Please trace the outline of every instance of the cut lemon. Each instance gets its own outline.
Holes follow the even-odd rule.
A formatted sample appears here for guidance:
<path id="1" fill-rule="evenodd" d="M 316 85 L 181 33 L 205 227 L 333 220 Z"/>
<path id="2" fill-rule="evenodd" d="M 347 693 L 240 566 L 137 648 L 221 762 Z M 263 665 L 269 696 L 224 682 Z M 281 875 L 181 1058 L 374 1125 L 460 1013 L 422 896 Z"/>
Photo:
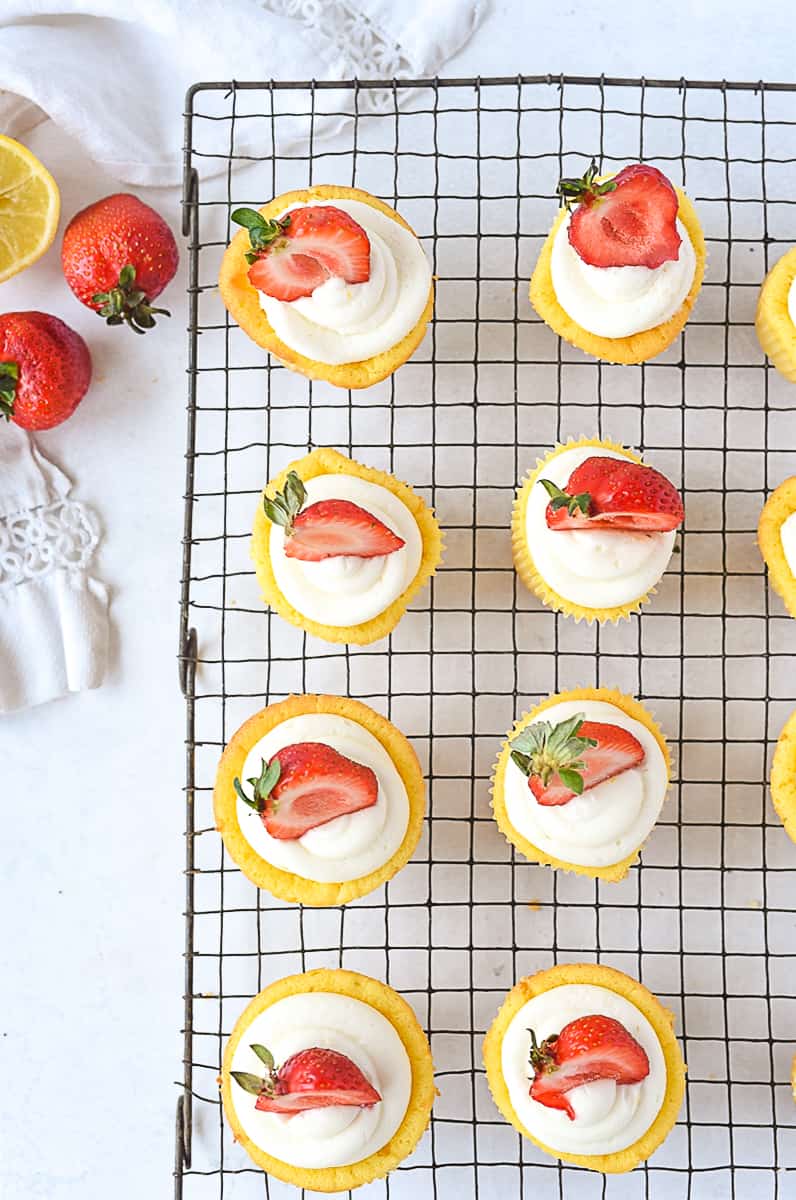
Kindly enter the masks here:
<path id="1" fill-rule="evenodd" d="M 60 195 L 54 179 L 39 160 L 24 146 L 10 137 L 0 135 L 0 282 L 4 281 L 33 263 L 49 248 L 55 236 L 60 212 Z"/>

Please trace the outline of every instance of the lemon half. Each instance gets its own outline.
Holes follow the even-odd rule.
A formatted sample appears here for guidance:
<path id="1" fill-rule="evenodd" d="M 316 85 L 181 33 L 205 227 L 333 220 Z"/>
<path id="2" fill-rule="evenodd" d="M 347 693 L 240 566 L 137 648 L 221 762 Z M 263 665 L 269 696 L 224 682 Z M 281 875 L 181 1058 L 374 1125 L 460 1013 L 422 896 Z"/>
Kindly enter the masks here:
<path id="1" fill-rule="evenodd" d="M 60 195 L 54 179 L 40 161 L 24 146 L 10 137 L 0 135 L 0 282 L 4 281 L 26 268 L 43 255 L 54 239 L 60 214 Z"/>

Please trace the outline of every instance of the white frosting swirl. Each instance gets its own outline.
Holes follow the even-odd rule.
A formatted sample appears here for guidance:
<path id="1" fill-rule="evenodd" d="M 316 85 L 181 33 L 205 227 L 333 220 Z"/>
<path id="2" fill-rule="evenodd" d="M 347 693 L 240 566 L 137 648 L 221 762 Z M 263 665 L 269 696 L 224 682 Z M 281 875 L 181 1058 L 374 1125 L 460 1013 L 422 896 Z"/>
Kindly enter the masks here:
<path id="1" fill-rule="evenodd" d="M 365 230 L 370 242 L 370 278 L 362 283 L 347 284 L 343 279 L 329 278 L 309 295 L 287 303 L 259 292 L 261 305 L 275 333 L 291 349 L 311 359 L 333 365 L 358 362 L 389 350 L 398 343 L 415 327 L 427 304 L 431 285 L 431 269 L 418 239 L 410 230 L 380 211 L 360 201 L 337 199 L 326 201 L 311 201 L 313 206 L 333 206 L 344 210 Z M 290 212 L 306 205 L 294 205 L 284 212 Z"/>
<path id="2" fill-rule="evenodd" d="M 246 1030 L 233 1055 L 231 1069 L 263 1076 L 263 1064 L 250 1048 L 252 1043 L 266 1045 L 279 1065 L 298 1051 L 312 1047 L 336 1050 L 352 1059 L 383 1099 L 369 1108 L 335 1106 L 302 1112 L 290 1117 L 256 1110 L 254 1097 L 231 1081 L 231 1093 L 236 1115 L 243 1130 L 261 1150 L 292 1166 L 315 1169 L 349 1165 L 376 1153 L 391 1139 L 403 1121 L 411 1094 L 412 1078 L 411 1065 L 402 1042 L 392 1024 L 372 1006 L 348 996 L 332 993 L 301 993 L 283 998 L 257 1015 Z"/>
<path id="3" fill-rule="evenodd" d="M 571 216 L 567 214 L 558 229 L 553 242 L 550 268 L 553 287 L 559 303 L 569 316 L 590 333 L 609 338 L 621 338 L 652 328 L 669 320 L 680 308 L 691 288 L 696 268 L 696 255 L 687 230 L 678 219 L 676 226 L 681 238 L 678 258 L 653 269 L 643 266 L 596 267 L 584 262 L 570 243 L 568 235 Z"/>
<path id="4" fill-rule="evenodd" d="M 792 575 L 796 576 L 796 512 L 792 512 L 785 520 L 780 527 L 780 538 L 783 551 L 786 561 Z"/>
<path id="5" fill-rule="evenodd" d="M 607 988 L 591 985 L 571 984 L 552 988 L 529 1000 L 511 1021 L 502 1043 L 502 1069 L 513 1108 L 526 1130 L 550 1149 L 565 1153 L 591 1155 L 616 1153 L 633 1144 L 649 1129 L 660 1111 L 666 1093 L 667 1075 L 665 1060 L 658 1037 L 646 1017 L 625 998 Z M 609 1079 L 581 1085 L 567 1093 L 576 1116 L 572 1121 L 564 1111 L 544 1106 L 529 1096 L 532 1073 L 529 1064 L 530 1040 L 528 1030 L 533 1028 L 538 1041 L 560 1032 L 564 1026 L 577 1018 L 595 1013 L 617 1019 L 641 1045 L 649 1058 L 650 1073 L 638 1083 L 620 1085 Z"/>
<path id="6" fill-rule="evenodd" d="M 536 720 L 554 724 L 582 712 L 588 720 L 613 724 L 628 730 L 642 745 L 646 756 L 642 763 L 558 806 L 540 805 L 528 785 L 528 778 L 510 758 L 505 767 L 504 793 L 507 815 L 513 827 L 537 848 L 559 859 L 582 866 L 605 867 L 621 861 L 642 845 L 654 826 L 665 798 L 668 784 L 666 761 L 657 740 L 648 728 L 610 703 L 589 699 L 563 701 L 543 711 Z"/>
<path id="7" fill-rule="evenodd" d="M 395 494 L 380 485 L 346 474 L 320 475 L 304 482 L 306 494 L 305 508 L 319 500 L 344 499 L 355 503 L 379 519 L 406 542 L 402 548 L 388 555 L 369 558 L 338 556 L 315 562 L 285 557 L 285 531 L 278 525 L 272 525 L 270 533 L 270 556 L 276 581 L 283 595 L 296 610 L 309 619 L 337 627 L 361 624 L 380 614 L 406 590 L 416 576 L 422 557 L 422 536 L 413 514 Z"/>
<path id="8" fill-rule="evenodd" d="M 550 496 L 537 480 L 528 498 L 526 513 L 526 536 L 532 558 L 539 573 L 552 589 L 567 600 L 591 608 L 615 607 L 637 600 L 657 584 L 666 570 L 676 540 L 676 531 L 647 533 L 615 530 L 550 530 L 544 517 Z M 577 446 L 563 452 L 544 465 L 543 476 L 563 488 L 574 470 L 589 457 L 598 456 L 621 459 L 627 456 L 599 446 Z"/>
<path id="9" fill-rule="evenodd" d="M 789 288 L 787 299 L 787 311 L 792 324 L 796 325 L 796 276 L 794 276 Z"/>
<path id="10" fill-rule="evenodd" d="M 402 844 L 408 824 L 409 804 L 405 786 L 390 756 L 378 740 L 365 728 L 351 719 L 325 713 L 293 716 L 272 729 L 252 747 L 247 756 L 241 776 L 243 781 L 259 776 L 263 759 L 268 762 L 278 750 L 295 743 L 311 741 L 326 744 L 354 761 L 375 770 L 379 786 L 377 803 L 360 811 L 339 816 L 293 840 L 273 838 L 267 831 L 260 815 L 241 800 L 237 799 L 237 816 L 241 832 L 259 856 L 278 868 L 317 882 L 344 882 L 362 877 L 376 870 L 389 860 Z"/>

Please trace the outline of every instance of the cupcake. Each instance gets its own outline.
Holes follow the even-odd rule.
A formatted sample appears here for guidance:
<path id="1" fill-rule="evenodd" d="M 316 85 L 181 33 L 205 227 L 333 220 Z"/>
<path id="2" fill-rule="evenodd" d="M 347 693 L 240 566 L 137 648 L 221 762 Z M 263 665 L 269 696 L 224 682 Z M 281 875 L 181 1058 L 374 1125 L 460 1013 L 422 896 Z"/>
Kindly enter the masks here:
<path id="1" fill-rule="evenodd" d="M 231 220 L 245 227 L 231 241 L 223 257 L 219 279 L 220 294 L 231 315 L 251 338 L 288 367 L 312 379 L 325 380 L 341 388 L 365 388 L 385 379 L 413 354 L 423 337 L 433 309 L 433 286 L 430 266 L 416 235 L 399 214 L 376 197 L 356 188 L 321 185 L 282 194 L 259 210 L 244 208 L 233 211 Z"/>
<path id="2" fill-rule="evenodd" d="M 370 892 L 392 878 L 415 852 L 425 815 L 425 785 L 419 761 L 409 742 L 393 724 L 364 704 L 348 698 L 302 694 L 271 705 L 251 716 L 231 738 L 219 763 L 214 791 L 214 816 L 228 853 L 249 880 L 283 900 L 314 906 L 340 905 Z"/>
<path id="3" fill-rule="evenodd" d="M 649 713 L 633 698 L 606 688 L 583 688 L 554 695 L 520 718 L 504 744 L 495 769 L 492 790 L 492 810 L 502 834 L 529 860 L 612 882 L 625 877 L 658 818 L 670 781 L 670 756 L 664 736 Z"/>
<path id="4" fill-rule="evenodd" d="M 520 1133 L 553 1157 L 604 1173 L 625 1173 L 650 1157 L 673 1128 L 685 1091 L 685 1066 L 673 1029 L 673 1017 L 643 985 L 617 970 L 594 964 L 560 965 L 520 980 L 508 995 L 484 1040 L 484 1059 L 490 1091 L 501 1113 Z"/>
<path id="5" fill-rule="evenodd" d="M 610 441 L 584 438 L 556 446 L 525 478 L 515 500 L 512 524 L 512 541 L 515 566 L 525 585 L 550 607 L 587 622 L 616 621 L 638 611 L 653 593 L 669 562 L 684 514 L 681 497 L 669 480 L 653 468 L 644 465 L 638 455 Z"/>
<path id="6" fill-rule="evenodd" d="M 326 641 L 365 645 L 387 636 L 399 621 L 411 599 L 430 578 L 441 560 L 442 538 L 435 516 L 411 488 L 387 473 L 363 466 L 332 449 L 320 448 L 297 461 L 267 485 L 255 517 L 252 546 L 257 575 L 266 603 L 291 623 Z"/>
<path id="7" fill-rule="evenodd" d="M 394 990 L 374 979 L 350 971 L 320 969 L 282 979 L 256 995 L 236 1022 L 224 1053 L 220 1086 L 224 1111 L 236 1139 L 258 1166 L 275 1178 L 312 1192 L 340 1192 L 383 1178 L 413 1151 L 429 1122 L 434 1095 L 433 1066 L 428 1042 L 410 1006 Z"/>
<path id="8" fill-rule="evenodd" d="M 761 288 L 756 313 L 755 326 L 761 348 L 779 372 L 791 382 L 796 382 L 796 285 L 796 246 L 790 250 L 771 268 Z"/>
<path id="9" fill-rule="evenodd" d="M 564 340 L 599 359 L 614 363 L 637 364 L 655 357 L 672 344 L 684 326 L 701 287 L 706 257 L 704 237 L 691 201 L 658 170 L 646 164 L 631 164 L 612 176 L 598 176 L 594 160 L 582 179 L 561 179 L 557 190 L 564 204 L 544 244 L 531 280 L 530 300 L 538 315 Z"/>
<path id="10" fill-rule="evenodd" d="M 787 721 L 779 737 L 773 758 L 770 781 L 770 786 L 772 801 L 789 837 L 796 843 L 796 710 Z"/>
<path id="11" fill-rule="evenodd" d="M 791 615 L 796 617 L 796 477 L 791 477 L 778 486 L 769 497 L 762 511 L 758 526 L 758 544 L 768 569 L 771 586 L 782 599 Z"/>

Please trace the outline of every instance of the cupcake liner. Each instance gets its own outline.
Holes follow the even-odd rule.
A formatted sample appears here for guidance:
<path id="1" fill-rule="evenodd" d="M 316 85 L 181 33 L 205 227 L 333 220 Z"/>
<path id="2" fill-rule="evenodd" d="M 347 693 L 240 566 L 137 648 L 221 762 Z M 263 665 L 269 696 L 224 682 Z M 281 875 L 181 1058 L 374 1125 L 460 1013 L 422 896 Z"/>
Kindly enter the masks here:
<path id="1" fill-rule="evenodd" d="M 644 725 L 654 736 L 664 756 L 667 776 L 667 789 L 671 779 L 672 767 L 670 751 L 663 733 L 649 712 L 634 698 L 614 689 L 602 688 L 580 688 L 552 695 L 516 720 L 503 745 L 493 769 L 491 792 L 491 805 L 496 823 L 506 839 L 530 861 L 553 868 L 610 882 L 619 882 L 626 876 L 630 867 L 638 861 L 643 842 L 628 856 L 616 863 L 601 867 L 591 867 L 572 863 L 549 854 L 535 846 L 512 825 L 507 812 L 504 790 L 505 772 L 509 762 L 510 743 L 515 736 L 553 705 L 566 701 L 595 700 L 611 704 L 633 719 Z"/>
<path id="2" fill-rule="evenodd" d="M 421 534 L 423 553 L 416 575 L 404 592 L 381 613 L 367 621 L 353 626 L 333 626 L 314 621 L 304 616 L 288 602 L 279 587 L 272 568 L 270 552 L 270 523 L 259 502 L 255 515 L 251 552 L 265 603 L 292 624 L 328 642 L 365 645 L 383 639 L 395 628 L 411 600 L 434 574 L 441 561 L 443 546 L 442 534 L 433 512 L 409 486 L 385 472 L 364 466 L 329 448 L 319 448 L 289 466 L 268 484 L 263 494 L 272 496 L 282 488 L 289 472 L 295 470 L 303 482 L 324 474 L 352 475 L 385 488 L 394 494 L 412 512 Z"/>
<path id="3" fill-rule="evenodd" d="M 789 837 L 796 843 L 796 710 L 790 717 L 783 728 L 779 737 L 773 758 L 770 780 L 770 788 L 773 805 Z"/>
<path id="4" fill-rule="evenodd" d="M 409 1004 L 390 987 L 370 977 L 342 969 L 318 969 L 281 979 L 259 993 L 247 1006 L 236 1022 L 224 1051 L 220 1087 L 225 1115 L 235 1137 L 256 1164 L 276 1179 L 313 1192 L 333 1193 L 353 1189 L 385 1176 L 413 1151 L 428 1125 L 435 1095 L 433 1062 L 428 1042 Z M 389 1021 L 400 1038 L 409 1059 L 412 1071 L 412 1089 L 403 1122 L 385 1147 L 359 1162 L 345 1166 L 325 1168 L 294 1167 L 264 1152 L 245 1133 L 238 1120 L 232 1100 L 230 1070 L 236 1049 L 254 1019 L 262 1012 L 284 998 L 305 993 L 331 993 L 347 996 L 366 1003 Z"/>
<path id="5" fill-rule="evenodd" d="M 426 792 L 422 770 L 415 751 L 404 735 L 389 721 L 361 702 L 343 697 L 307 694 L 295 696 L 269 706 L 249 718 L 231 738 L 222 755 L 217 772 L 213 798 L 215 821 L 229 855 L 248 879 L 281 900 L 313 907 L 337 906 L 370 893 L 393 877 L 410 859 L 419 841 L 426 809 Z M 261 857 L 249 843 L 240 829 L 237 810 L 238 799 L 233 784 L 234 777 L 241 778 L 246 758 L 251 748 L 272 729 L 293 717 L 311 713 L 327 713 L 357 722 L 376 738 L 388 753 L 405 786 L 409 804 L 409 818 L 403 841 L 389 860 L 376 870 L 357 879 L 337 883 L 310 880 L 276 866 Z"/>
<path id="6" fill-rule="evenodd" d="M 520 980 L 508 994 L 484 1039 L 483 1056 L 490 1091 L 499 1110 L 519 1133 L 552 1157 L 605 1173 L 625 1173 L 647 1160 L 668 1135 L 674 1125 L 684 1097 L 686 1069 L 679 1044 L 674 1034 L 674 1015 L 642 984 L 621 972 L 601 964 L 568 964 L 550 968 Z M 502 1041 L 512 1020 L 528 1000 L 553 988 L 571 984 L 592 985 L 606 988 L 627 999 L 646 1017 L 658 1037 L 666 1063 L 667 1083 L 665 1097 L 656 1118 L 643 1136 L 625 1150 L 603 1155 L 578 1155 L 554 1150 L 532 1136 L 521 1123 L 512 1104 L 502 1071 Z"/>
<path id="7" fill-rule="evenodd" d="M 781 597 L 791 615 L 796 617 L 796 580 L 786 558 L 781 539 L 781 528 L 786 519 L 796 510 L 796 475 L 784 481 L 769 497 L 762 510 L 758 526 L 758 544 L 769 574 L 769 581 L 773 590 Z"/>
<path id="8" fill-rule="evenodd" d="M 756 311 L 755 326 L 761 348 L 778 371 L 790 382 L 796 382 L 796 329 L 788 311 L 788 294 L 796 273 L 796 247 L 786 253 L 769 272 L 761 288 Z"/>
<path id="9" fill-rule="evenodd" d="M 555 611 L 560 611 L 574 618 L 576 622 L 584 619 L 589 624 L 596 620 L 600 624 L 609 621 L 615 623 L 637 612 L 657 592 L 655 587 L 636 599 L 623 605 L 610 608 L 589 608 L 575 603 L 563 597 L 552 589 L 538 571 L 531 556 L 525 531 L 527 503 L 532 489 L 548 464 L 560 454 L 573 448 L 589 446 L 614 451 L 637 463 L 643 462 L 639 455 L 608 439 L 581 438 L 576 440 L 570 439 L 564 444 L 559 444 L 533 467 L 522 481 L 513 505 L 512 524 L 512 548 L 515 567 L 526 587 L 546 605 Z"/>
<path id="10" fill-rule="evenodd" d="M 669 320 L 654 327 L 622 338 L 608 338 L 590 333 L 573 320 L 559 304 L 552 282 L 551 263 L 553 240 L 565 216 L 565 208 L 560 211 L 543 246 L 531 279 L 529 295 L 531 304 L 545 323 L 568 343 L 603 361 L 626 364 L 638 364 L 654 358 L 670 346 L 680 334 L 690 314 L 702 284 L 706 259 L 706 247 L 699 219 L 690 201 L 680 189 L 676 189 L 679 199 L 678 216 L 690 237 L 696 256 L 696 267 L 691 287 L 681 307 Z"/>
<path id="11" fill-rule="evenodd" d="M 224 254 L 219 276 L 219 289 L 224 303 L 233 318 L 254 342 L 270 352 L 286 367 L 313 380 L 325 380 L 338 387 L 356 389 L 369 387 L 388 377 L 412 355 L 422 340 L 433 311 L 434 287 L 432 283 L 427 304 L 416 325 L 395 345 L 386 351 L 359 362 L 340 364 L 329 364 L 309 358 L 292 349 L 277 336 L 260 304 L 258 292 L 248 280 L 249 265 L 244 257 L 249 247 L 249 233 L 244 229 L 235 235 Z M 377 198 L 360 189 L 333 185 L 317 185 L 307 189 L 288 192 L 275 198 L 259 210 L 266 219 L 276 217 L 291 205 L 311 203 L 320 200 L 345 199 L 359 201 L 383 213 L 414 234 L 407 222 L 393 209 Z"/>

